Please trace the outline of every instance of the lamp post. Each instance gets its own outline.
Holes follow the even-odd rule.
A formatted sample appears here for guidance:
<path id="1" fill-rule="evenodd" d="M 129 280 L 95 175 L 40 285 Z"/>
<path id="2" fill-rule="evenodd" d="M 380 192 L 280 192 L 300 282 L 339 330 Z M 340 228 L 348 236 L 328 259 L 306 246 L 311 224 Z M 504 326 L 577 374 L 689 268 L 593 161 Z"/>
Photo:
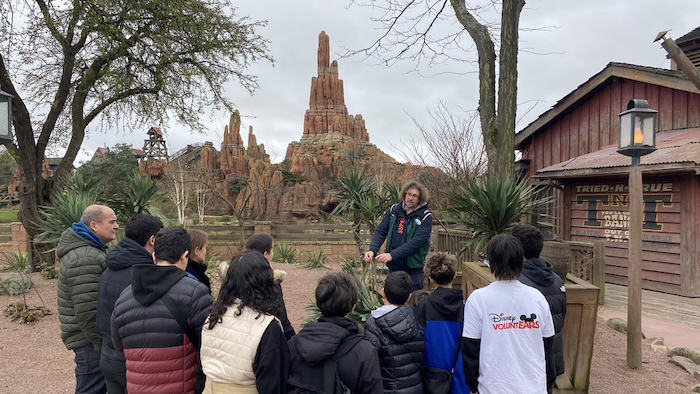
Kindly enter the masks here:
<path id="1" fill-rule="evenodd" d="M 619 114 L 620 121 L 618 153 L 631 156 L 631 164 L 629 176 L 629 228 L 628 251 L 628 310 L 627 333 L 627 365 L 631 368 L 637 369 L 642 367 L 641 346 L 642 337 L 641 328 L 641 314 L 642 270 L 641 263 L 642 241 L 643 198 L 642 187 L 642 177 L 640 165 L 640 157 L 656 150 L 655 145 L 657 111 L 650 109 L 647 100 L 634 99 L 629 101 L 626 111 Z"/>
<path id="2" fill-rule="evenodd" d="M 0 89 L 0 143 L 4 144 L 5 143 L 14 141 L 11 133 L 12 117 L 11 109 L 12 99 L 13 96 L 8 94 Z"/>

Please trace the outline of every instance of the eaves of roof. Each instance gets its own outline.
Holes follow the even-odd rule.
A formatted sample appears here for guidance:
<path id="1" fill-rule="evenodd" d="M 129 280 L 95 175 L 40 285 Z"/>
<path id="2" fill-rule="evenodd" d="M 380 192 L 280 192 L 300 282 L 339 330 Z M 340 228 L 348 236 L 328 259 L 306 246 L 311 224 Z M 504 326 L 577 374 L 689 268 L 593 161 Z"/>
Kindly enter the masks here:
<path id="1" fill-rule="evenodd" d="M 645 173 L 651 174 L 680 173 L 689 173 L 700 174 L 700 128 L 686 129 L 657 133 L 657 150 L 647 155 L 641 157 L 641 164 Z M 599 150 L 564 161 L 537 171 L 535 178 L 548 178 L 555 179 L 560 178 L 591 177 L 628 174 L 631 159 L 617 152 L 618 146 L 610 145 Z"/>
<path id="2" fill-rule="evenodd" d="M 521 149 L 523 145 L 545 128 L 570 112 L 578 105 L 610 84 L 614 78 L 620 78 L 642 82 L 694 93 L 700 93 L 681 71 L 642 66 L 623 63 L 611 62 L 601 71 L 589 79 L 559 101 L 551 108 L 515 135 L 515 149 Z"/>

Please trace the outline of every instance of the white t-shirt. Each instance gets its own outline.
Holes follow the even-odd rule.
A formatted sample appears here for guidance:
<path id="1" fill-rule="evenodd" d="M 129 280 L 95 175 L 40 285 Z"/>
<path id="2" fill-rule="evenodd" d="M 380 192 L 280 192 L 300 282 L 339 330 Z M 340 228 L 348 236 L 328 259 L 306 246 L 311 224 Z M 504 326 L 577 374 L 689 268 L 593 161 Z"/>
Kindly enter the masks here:
<path id="1" fill-rule="evenodd" d="M 511 281 L 496 281 L 483 288 L 474 291 L 466 301 L 464 317 L 463 337 L 474 339 L 481 339 L 479 362 L 479 394 L 510 393 L 518 393 L 547 394 L 546 370 L 543 338 L 552 337 L 555 333 L 549 306 L 544 297 L 537 289 L 527 286 L 516 280 Z"/>

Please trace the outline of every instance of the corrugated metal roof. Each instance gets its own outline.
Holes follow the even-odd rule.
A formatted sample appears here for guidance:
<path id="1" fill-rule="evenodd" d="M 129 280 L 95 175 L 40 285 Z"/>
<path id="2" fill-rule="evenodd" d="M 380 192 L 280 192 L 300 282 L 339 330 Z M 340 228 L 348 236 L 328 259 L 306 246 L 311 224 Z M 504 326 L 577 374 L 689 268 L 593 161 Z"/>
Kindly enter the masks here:
<path id="1" fill-rule="evenodd" d="M 686 42 L 687 42 L 700 38 L 700 27 L 699 27 L 680 37 L 676 40 L 675 41 L 677 45 L 680 45 Z"/>
<path id="2" fill-rule="evenodd" d="M 686 129 L 657 133 L 656 150 L 650 154 L 641 157 L 641 166 L 650 166 L 664 164 L 678 164 L 683 163 L 697 166 L 700 162 L 700 128 Z M 616 167 L 626 167 L 630 165 L 631 161 L 630 157 L 617 153 L 618 145 L 611 145 L 603 148 L 536 171 L 538 175 L 544 175 L 555 172 L 564 172 L 572 170 L 597 169 Z"/>

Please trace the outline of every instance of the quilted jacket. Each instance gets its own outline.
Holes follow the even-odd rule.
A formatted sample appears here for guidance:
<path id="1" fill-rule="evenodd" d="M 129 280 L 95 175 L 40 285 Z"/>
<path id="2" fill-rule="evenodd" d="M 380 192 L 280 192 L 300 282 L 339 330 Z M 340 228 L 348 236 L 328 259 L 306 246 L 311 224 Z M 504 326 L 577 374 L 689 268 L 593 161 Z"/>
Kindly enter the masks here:
<path id="1" fill-rule="evenodd" d="M 190 393 L 201 392 L 204 387 L 204 375 L 198 372 L 199 354 L 176 320 L 160 298 L 167 294 L 185 317 L 197 337 L 201 338 L 201 330 L 212 303 L 207 287 L 194 279 L 187 277 L 184 271 L 175 266 L 159 266 L 152 264 L 140 264 L 132 267 L 132 284 L 124 290 L 115 304 L 111 322 L 111 335 L 116 350 L 124 352 L 126 363 L 127 391 L 131 394 L 147 393 L 152 394 Z"/>
<path id="2" fill-rule="evenodd" d="M 96 313 L 100 275 L 106 268 L 105 259 L 107 245 L 100 245 L 77 234 L 73 229 L 69 228 L 62 233 L 57 248 L 57 254 L 61 261 L 58 279 L 58 308 L 62 341 L 69 350 L 85 346 L 92 346 L 99 355 L 101 343 L 96 332 Z"/>
<path id="3" fill-rule="evenodd" d="M 377 350 L 379 355 L 383 382 L 384 394 L 423 394 L 421 371 L 424 355 L 424 337 L 423 330 L 419 328 L 412 307 L 404 304 L 394 309 L 388 305 L 381 307 L 373 312 L 365 325 L 365 337 L 370 340 Z"/>

